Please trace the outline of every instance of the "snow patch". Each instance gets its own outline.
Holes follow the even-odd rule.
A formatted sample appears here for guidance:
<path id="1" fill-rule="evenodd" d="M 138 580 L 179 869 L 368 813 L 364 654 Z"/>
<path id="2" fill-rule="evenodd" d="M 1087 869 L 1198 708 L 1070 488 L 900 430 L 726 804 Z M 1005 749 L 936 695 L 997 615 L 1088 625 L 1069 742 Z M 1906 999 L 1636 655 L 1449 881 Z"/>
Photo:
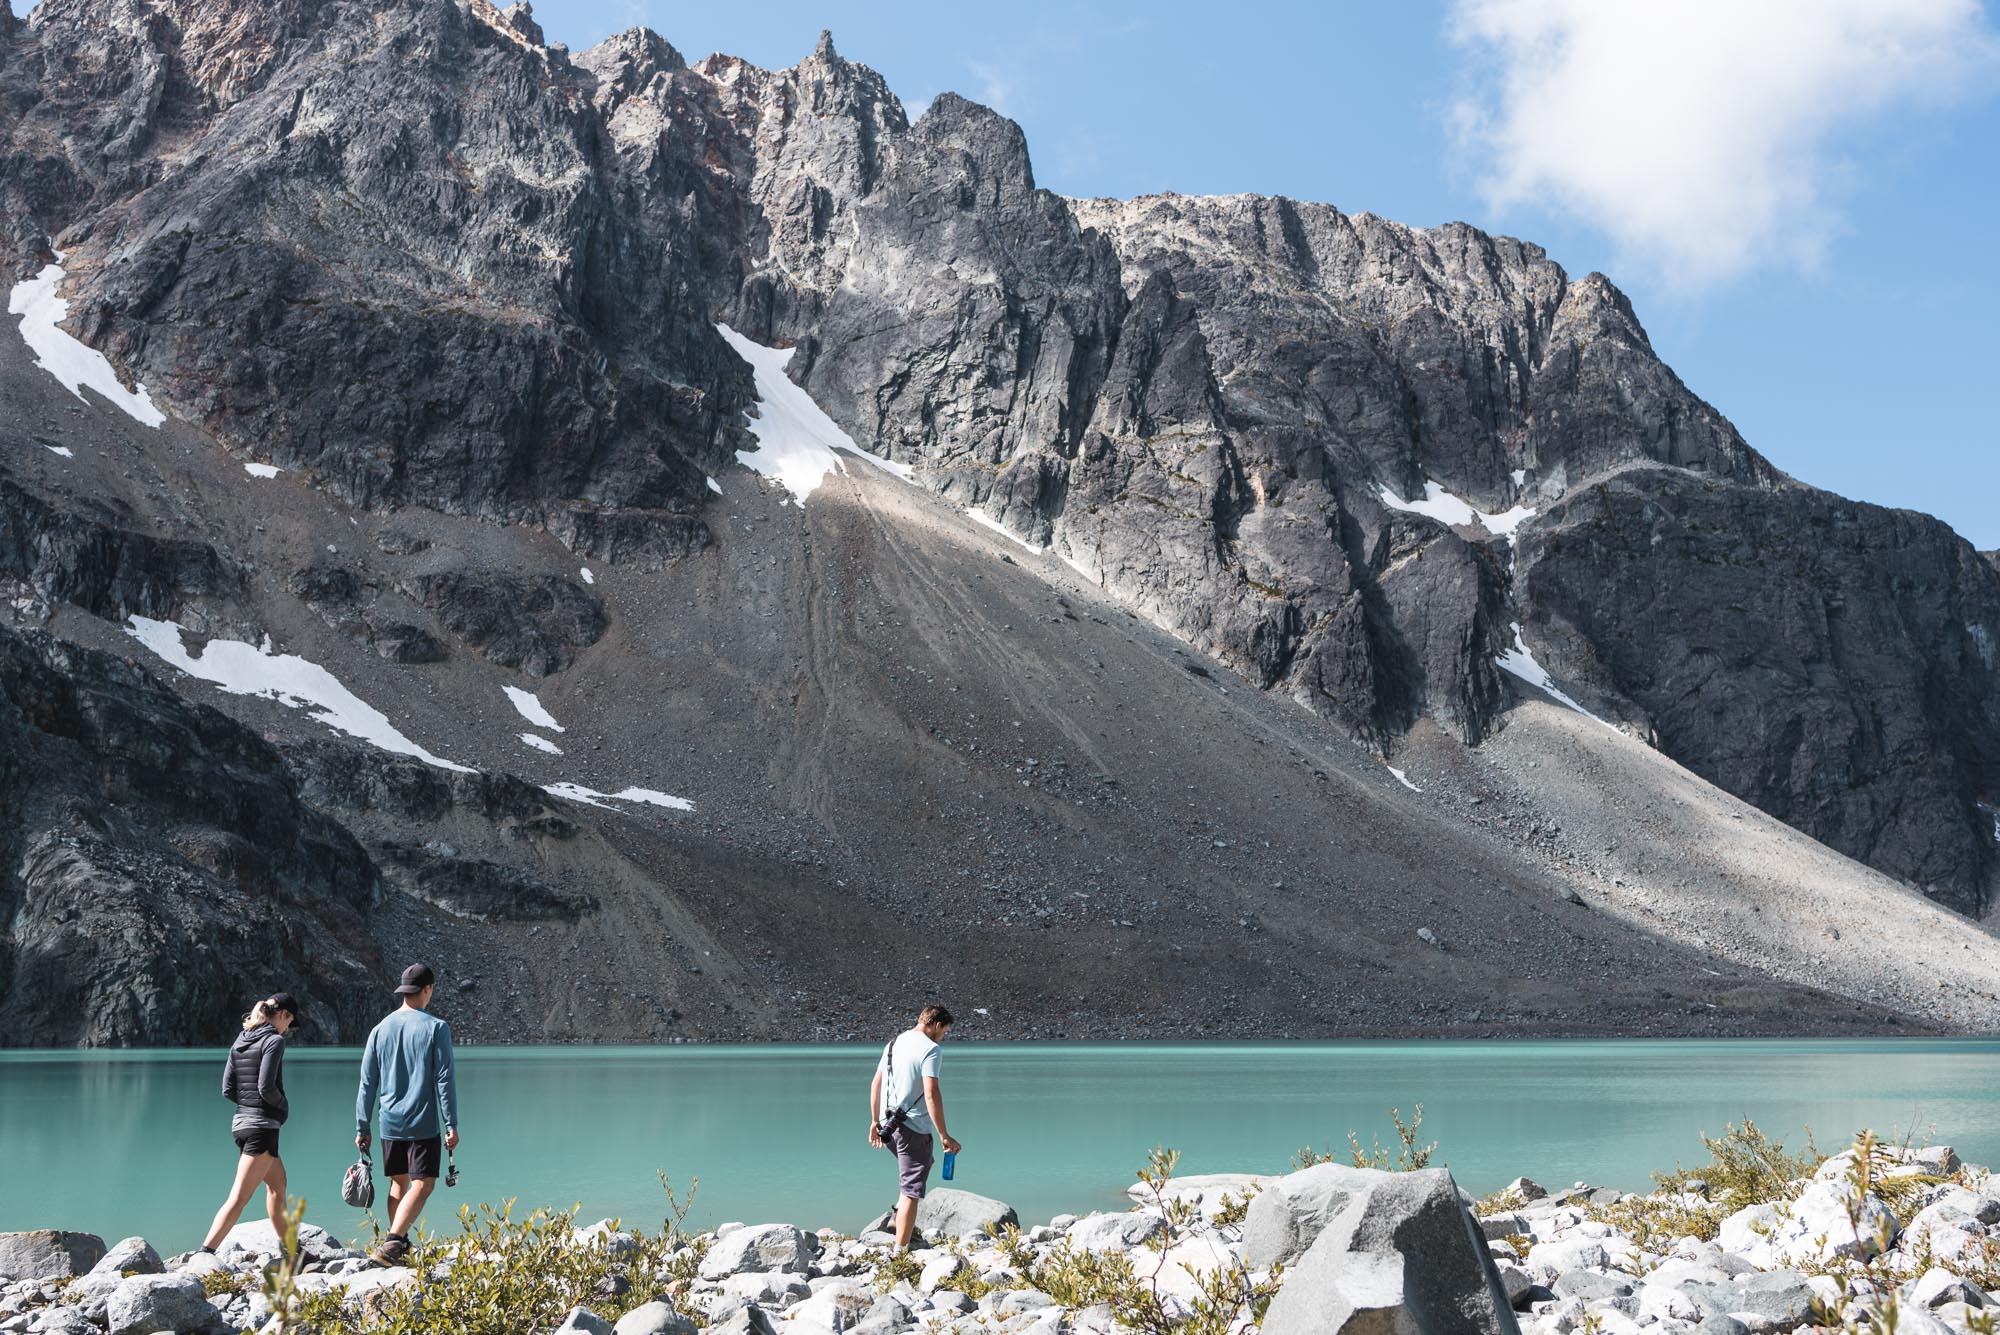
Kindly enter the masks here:
<path id="1" fill-rule="evenodd" d="M 723 492 L 716 479 L 711 476 L 706 478 L 707 488 L 715 494 L 722 496 Z"/>
<path id="2" fill-rule="evenodd" d="M 1424 499 L 1407 502 L 1386 484 L 1379 487 L 1379 497 L 1390 509 L 1421 514 L 1455 527 L 1475 525 L 1485 528 L 1491 535 L 1511 538 L 1520 525 L 1537 513 L 1535 509 L 1518 504 L 1505 512 L 1491 513 L 1478 511 L 1468 503 L 1446 491 L 1434 481 L 1426 480 Z"/>
<path id="3" fill-rule="evenodd" d="M 1512 624 L 1515 644 L 1496 658 L 1496 666 L 1537 688 L 1567 707 L 1592 719 L 1613 732 L 1620 731 L 1611 724 L 1593 713 L 1555 686 L 1549 674 L 1535 659 L 1525 645 L 1521 625 L 1517 622 Z"/>
<path id="4" fill-rule="evenodd" d="M 580 577 L 586 585 L 594 585 L 595 579 L 593 572 L 586 566 L 580 569 Z"/>
<path id="5" fill-rule="evenodd" d="M 255 477 L 266 479 L 276 478 L 282 470 L 276 466 L 258 463 L 245 463 L 244 468 L 247 473 Z"/>
<path id="6" fill-rule="evenodd" d="M 43 448 L 56 455 L 63 458 L 70 459 L 75 458 L 74 453 L 70 448 L 62 446 L 52 446 L 44 445 Z"/>
<path id="7" fill-rule="evenodd" d="M 1412 782 L 1404 771 L 1393 766 L 1387 766 L 1388 771 L 1404 786 L 1414 792 L 1420 793 L 1424 791 Z"/>
<path id="8" fill-rule="evenodd" d="M 565 754 L 556 744 L 548 739 L 533 733 L 522 733 L 517 735 L 522 743 L 532 748 L 550 754 L 559 756 Z"/>
<path id="9" fill-rule="evenodd" d="M 199 655 L 190 655 L 181 639 L 184 629 L 176 623 L 133 616 L 125 630 L 165 662 L 184 673 L 209 682 L 228 693 L 272 699 L 290 708 L 308 708 L 313 718 L 335 730 L 360 739 L 390 753 L 408 755 L 444 770 L 469 773 L 473 770 L 435 756 L 403 735 L 381 712 L 355 696 L 326 669 L 299 656 L 273 653 L 267 637 L 264 647 L 226 639 L 211 639 Z"/>
<path id="10" fill-rule="evenodd" d="M 716 328 L 732 348 L 751 365 L 759 400 L 757 413 L 747 424 L 759 448 L 737 453 L 737 460 L 760 474 L 777 478 L 801 505 L 829 473 L 843 473 L 842 452 L 862 459 L 906 481 L 914 481 L 913 467 L 881 458 L 860 448 L 784 371 L 796 350 L 762 347 L 720 323 Z M 720 489 L 711 477 L 708 485 L 719 494 Z"/>
<path id="11" fill-rule="evenodd" d="M 532 724 L 559 733 L 566 731 L 545 708 L 534 693 L 512 686 L 503 686 L 503 690 L 513 704 L 520 716 Z"/>
<path id="12" fill-rule="evenodd" d="M 37 365 L 51 374 L 79 399 L 84 399 L 81 387 L 88 386 L 145 426 L 157 428 L 166 420 L 164 413 L 154 406 L 143 385 L 135 391 L 126 389 L 102 353 L 82 343 L 59 327 L 71 304 L 57 293 L 65 271 L 59 262 L 46 265 L 37 276 L 15 285 L 10 292 L 8 314 L 21 316 L 21 336 L 36 356 Z"/>
<path id="13" fill-rule="evenodd" d="M 616 793 L 601 792 L 573 782 L 565 782 L 545 786 L 544 791 L 554 795 L 610 810 L 609 802 L 618 801 L 642 803 L 680 811 L 694 811 L 694 804 L 688 800 L 646 788 L 628 787 Z"/>
<path id="14" fill-rule="evenodd" d="M 1524 486 L 1527 474 L 1527 470 L 1523 469 L 1515 469 L 1510 475 L 1514 484 L 1518 487 Z"/>
<path id="15" fill-rule="evenodd" d="M 979 524 L 1023 547 L 1037 555 L 1044 555 L 1049 549 L 1029 542 L 1013 532 L 977 506 L 966 508 L 964 513 Z"/>

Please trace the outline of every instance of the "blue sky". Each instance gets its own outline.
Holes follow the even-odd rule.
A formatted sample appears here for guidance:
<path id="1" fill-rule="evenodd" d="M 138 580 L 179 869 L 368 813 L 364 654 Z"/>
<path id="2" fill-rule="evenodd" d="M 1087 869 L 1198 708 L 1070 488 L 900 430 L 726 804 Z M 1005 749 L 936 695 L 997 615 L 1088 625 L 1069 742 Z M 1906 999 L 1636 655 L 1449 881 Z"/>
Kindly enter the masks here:
<path id="1" fill-rule="evenodd" d="M 1573 275 L 1602 269 L 1630 294 L 1659 352 L 1765 454 L 1800 479 L 1859 499 L 1936 513 L 1982 549 L 2000 548 L 2000 436 L 1994 401 L 2000 380 L 2000 61 L 1993 5 L 1979 0 L 1691 0 L 1642 7 L 1591 0 L 1442 0 L 1435 4 L 1275 3 L 1100 5 L 1023 0 L 1004 6 L 764 0 L 754 6 L 681 5 L 657 0 L 545 0 L 534 7 L 550 38 L 578 48 L 634 23 L 654 27 L 691 60 L 721 50 L 769 67 L 795 64 L 828 26 L 844 56 L 876 67 L 912 109 L 946 89 L 995 106 L 1025 127 L 1040 184 L 1069 195 L 1257 192 L 1293 195 L 1422 225 L 1458 220 L 1539 242 Z"/>

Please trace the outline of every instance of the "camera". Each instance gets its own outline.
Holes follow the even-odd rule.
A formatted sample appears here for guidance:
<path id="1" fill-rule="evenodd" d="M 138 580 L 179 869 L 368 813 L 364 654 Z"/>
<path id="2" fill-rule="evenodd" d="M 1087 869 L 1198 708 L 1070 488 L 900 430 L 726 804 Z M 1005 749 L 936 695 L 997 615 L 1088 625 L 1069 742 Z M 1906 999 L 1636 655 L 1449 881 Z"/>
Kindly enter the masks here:
<path id="1" fill-rule="evenodd" d="M 444 1183 L 445 1187 L 452 1188 L 458 1186 L 459 1172 L 454 1161 L 449 1161 Z"/>

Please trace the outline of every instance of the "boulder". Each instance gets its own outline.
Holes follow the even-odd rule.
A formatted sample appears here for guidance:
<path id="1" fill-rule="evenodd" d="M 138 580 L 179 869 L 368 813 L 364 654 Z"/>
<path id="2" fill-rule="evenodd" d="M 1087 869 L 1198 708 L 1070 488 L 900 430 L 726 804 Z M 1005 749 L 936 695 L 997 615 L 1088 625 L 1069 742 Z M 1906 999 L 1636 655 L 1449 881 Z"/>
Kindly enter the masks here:
<path id="1" fill-rule="evenodd" d="M 948 1252 L 940 1252 L 930 1257 L 925 1263 L 917 1283 L 918 1290 L 925 1294 L 933 1294 L 942 1286 L 954 1280 L 970 1269 L 969 1263 L 959 1254 Z"/>
<path id="2" fill-rule="evenodd" d="M 1722 1285 L 1690 1283 L 1684 1289 L 1707 1316 L 1729 1316 L 1745 1325 L 1755 1335 L 1791 1331 L 1811 1320 L 1818 1298 L 1806 1275 L 1795 1271 L 1773 1271 L 1747 1275 Z"/>
<path id="3" fill-rule="evenodd" d="M 1172 1178 L 1162 1194 L 1168 1202 L 1189 1201 L 1203 1216 L 1211 1218 L 1223 1208 L 1225 1199 L 1236 1204 L 1245 1203 L 1257 1193 L 1268 1179 L 1268 1175 L 1240 1173 L 1211 1173 Z M 1153 1205 L 1153 1190 L 1143 1183 L 1135 1182 L 1126 1189 L 1126 1194 L 1138 1205 Z"/>
<path id="4" fill-rule="evenodd" d="M 213 1330 L 224 1325 L 221 1313 L 208 1299 L 202 1282 L 184 1274 L 139 1275 L 121 1281 L 106 1300 L 106 1324 L 108 1335 L 153 1335 L 157 1332 L 171 1331 L 183 1334 Z"/>
<path id="5" fill-rule="evenodd" d="M 803 1275 L 787 1272 L 746 1272 L 726 1277 L 720 1283 L 720 1290 L 725 1296 L 774 1309 L 783 1309 L 809 1295 L 810 1289 Z"/>
<path id="6" fill-rule="evenodd" d="M 1548 1193 L 1542 1186 L 1523 1176 L 1515 1179 L 1502 1189 L 1504 1193 L 1510 1193 L 1525 1202 L 1545 1198 Z"/>
<path id="7" fill-rule="evenodd" d="M 640 1244 L 635 1234 L 617 1229 L 612 1220 L 602 1220 L 586 1228 L 573 1230 L 573 1237 L 578 1246 L 597 1246 L 618 1258 L 629 1258 L 638 1252 Z"/>
<path id="8" fill-rule="evenodd" d="M 1079 1249 L 1097 1252 L 1129 1250 L 1141 1246 L 1164 1231 L 1166 1226 L 1164 1217 L 1154 1210 L 1141 1209 L 1117 1214 L 1091 1214 L 1072 1225 L 1065 1235 L 1070 1245 Z"/>
<path id="9" fill-rule="evenodd" d="M 144 1238 L 132 1237 L 123 1240 L 111 1247 L 91 1270 L 90 1274 L 160 1274 L 164 1268 L 162 1260 L 157 1252 Z"/>
<path id="10" fill-rule="evenodd" d="M 1365 1331 L 1434 1335 L 1477 1331 L 1484 1335 L 1518 1335 L 1512 1306 L 1480 1232 L 1447 1169 L 1399 1173 L 1322 1165 L 1269 1182 L 1254 1202 L 1245 1229 L 1245 1256 L 1254 1269 L 1285 1261 L 1287 1272 L 1261 1327 L 1265 1335 L 1359 1335 Z"/>
<path id="11" fill-rule="evenodd" d="M 916 1225 L 928 1237 L 981 1237 L 990 1229 L 997 1230 L 1020 1225 L 1018 1214 L 1011 1205 L 994 1198 L 951 1188 L 930 1191 L 918 1206 Z"/>
<path id="12" fill-rule="evenodd" d="M 1975 1307 L 1984 1307 L 1986 1298 L 1979 1289 L 1952 1273 L 1939 1267 L 1931 1267 L 1910 1286 L 1909 1299 L 1914 1305 L 1929 1309 L 1937 1309 L 1949 1303 L 1959 1302 Z"/>
<path id="13" fill-rule="evenodd" d="M 1638 1304 L 1633 1283 L 1629 1277 L 1617 1276 L 1597 1271 L 1578 1269 L 1563 1272 L 1550 1287 L 1558 1298 L 1575 1298 L 1589 1308 L 1610 1307 L 1631 1314 L 1636 1313 Z"/>
<path id="14" fill-rule="evenodd" d="M 26 1232 L 0 1233 L 0 1279 L 14 1281 L 38 1279 L 62 1279 L 85 1274 L 106 1255 L 106 1247 L 101 1238 L 91 1234 L 54 1230 L 36 1230 Z"/>
<path id="15" fill-rule="evenodd" d="M 1609 1258 L 1605 1245 L 1600 1241 L 1586 1237 L 1568 1237 L 1560 1240 L 1537 1243 L 1531 1246 L 1525 1260 L 1527 1270 L 1552 1284 L 1556 1276 L 1572 1271 L 1590 1269 L 1602 1270 L 1608 1266 Z"/>
<path id="16" fill-rule="evenodd" d="M 1532 1276 L 1519 1265 L 1509 1260 L 1496 1258 L 1496 1271 L 1509 1304 L 1517 1308 L 1528 1299 L 1536 1284 Z"/>
<path id="17" fill-rule="evenodd" d="M 706 1327 L 706 1335 L 776 1335 L 776 1326 L 769 1315 L 753 1303 L 739 1308 L 722 1319 Z"/>
<path id="18" fill-rule="evenodd" d="M 561 1325 L 555 1328 L 554 1335 L 612 1335 L 612 1326 L 587 1309 L 579 1307 L 572 1310 Z"/>
<path id="19" fill-rule="evenodd" d="M 878 1296 L 860 1280 L 843 1278 L 826 1284 L 787 1312 L 787 1325 L 794 1328 L 845 1331 L 859 1324 L 875 1305 Z"/>
<path id="20" fill-rule="evenodd" d="M 277 1234 L 267 1219 L 237 1225 L 229 1231 L 219 1251 L 225 1251 L 233 1246 L 258 1257 L 269 1258 L 278 1256 L 282 1249 Z M 300 1223 L 297 1236 L 300 1254 L 310 1259 L 334 1255 L 344 1251 L 340 1242 L 323 1228 L 309 1223 Z"/>
<path id="21" fill-rule="evenodd" d="M 72 1306 L 55 1306 L 43 1310 L 29 1329 L 37 1335 L 103 1335 L 103 1329 L 77 1308 Z"/>
<path id="22" fill-rule="evenodd" d="M 752 1272 L 781 1272 L 803 1274 L 808 1270 L 817 1251 L 816 1239 L 791 1225 L 774 1223 L 737 1228 L 716 1239 L 701 1264 L 699 1272 L 702 1278 L 714 1280 L 737 1274 Z"/>

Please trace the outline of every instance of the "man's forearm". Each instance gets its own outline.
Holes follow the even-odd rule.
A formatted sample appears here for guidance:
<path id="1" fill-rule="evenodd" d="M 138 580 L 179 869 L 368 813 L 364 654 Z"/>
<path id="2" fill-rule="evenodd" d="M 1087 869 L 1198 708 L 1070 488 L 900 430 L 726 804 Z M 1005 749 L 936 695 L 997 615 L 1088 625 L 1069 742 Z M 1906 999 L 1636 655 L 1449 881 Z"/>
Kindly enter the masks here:
<path id="1" fill-rule="evenodd" d="M 938 1136 L 948 1139 L 941 1090 L 934 1085 L 926 1090 L 926 1103 L 930 1118 Z"/>
<path id="2" fill-rule="evenodd" d="M 871 1082 L 869 1101 L 869 1121 L 871 1126 L 876 1124 L 879 1118 L 879 1112 L 881 1105 L 881 1095 L 882 1077 L 879 1069 Z"/>

